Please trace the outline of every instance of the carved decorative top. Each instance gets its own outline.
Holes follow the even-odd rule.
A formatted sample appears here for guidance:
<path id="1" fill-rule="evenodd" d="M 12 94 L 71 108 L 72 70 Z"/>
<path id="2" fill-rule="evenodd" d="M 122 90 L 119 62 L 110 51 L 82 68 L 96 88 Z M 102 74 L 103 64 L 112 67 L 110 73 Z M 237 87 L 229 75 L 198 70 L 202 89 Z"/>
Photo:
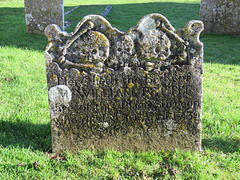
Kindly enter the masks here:
<path id="1" fill-rule="evenodd" d="M 84 72 L 92 71 L 100 73 L 105 69 L 121 70 L 125 67 L 133 69 L 141 67 L 148 71 L 155 69 L 160 69 L 172 65 L 196 65 L 196 60 L 202 59 L 202 50 L 203 46 L 199 39 L 199 35 L 203 29 L 203 25 L 201 21 L 190 21 L 185 28 L 179 30 L 175 30 L 166 18 L 159 14 L 149 14 L 141 19 L 137 25 L 126 32 L 122 32 L 112 27 L 108 21 L 102 17 L 97 15 L 90 15 L 83 18 L 72 33 L 68 34 L 60 30 L 60 28 L 56 25 L 50 25 L 46 27 L 45 34 L 48 38 L 49 43 L 45 51 L 46 55 L 47 64 L 54 62 L 58 63 L 60 68 L 75 68 Z"/>

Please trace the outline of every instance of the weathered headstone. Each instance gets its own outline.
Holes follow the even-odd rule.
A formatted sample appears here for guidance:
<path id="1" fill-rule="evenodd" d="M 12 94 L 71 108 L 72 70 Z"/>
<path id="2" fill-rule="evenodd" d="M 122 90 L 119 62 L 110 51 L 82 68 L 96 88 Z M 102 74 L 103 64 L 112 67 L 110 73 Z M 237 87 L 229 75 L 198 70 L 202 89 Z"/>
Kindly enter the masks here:
<path id="1" fill-rule="evenodd" d="M 63 0 L 24 0 L 25 8 L 25 13 L 26 29 L 28 33 L 44 34 L 44 29 L 45 29 L 47 25 L 51 24 L 55 24 L 62 28 L 63 28 L 64 22 L 64 14 L 63 16 L 64 11 L 64 7 Z"/>
<path id="2" fill-rule="evenodd" d="M 177 148 L 184 149 L 201 150 L 201 117 L 202 101 L 203 45 L 199 40 L 200 33 L 203 29 L 202 21 L 190 21 L 183 29 L 175 30 L 164 16 L 157 14 L 151 14 L 142 18 L 137 26 L 126 32 L 121 32 L 111 26 L 102 16 L 90 15 L 82 19 L 72 34 L 63 33 L 56 25 L 49 25 L 45 30 L 45 34 L 48 38 L 49 43 L 45 52 L 50 111 L 51 116 L 52 144 L 53 151 L 57 153 L 67 150 L 73 151 L 86 148 L 102 150 L 108 148 L 119 150 L 169 150 Z"/>
<path id="3" fill-rule="evenodd" d="M 240 35 L 240 0 L 201 0 L 200 17 L 201 21 L 203 21 L 205 27 L 204 32 L 212 33 L 225 34 L 229 34 Z"/>

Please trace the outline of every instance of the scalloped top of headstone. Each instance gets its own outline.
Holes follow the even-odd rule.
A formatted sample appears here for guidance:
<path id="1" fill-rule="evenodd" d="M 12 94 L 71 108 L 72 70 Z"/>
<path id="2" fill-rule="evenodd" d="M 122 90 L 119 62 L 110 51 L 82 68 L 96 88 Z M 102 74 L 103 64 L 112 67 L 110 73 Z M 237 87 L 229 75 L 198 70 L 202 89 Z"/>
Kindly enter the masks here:
<path id="1" fill-rule="evenodd" d="M 147 71 L 164 68 L 175 65 L 181 66 L 184 65 L 194 65 L 196 68 L 200 62 L 196 62 L 203 57 L 202 44 L 199 40 L 199 36 L 203 28 L 203 23 L 200 21 L 190 21 L 183 29 L 175 30 L 166 18 L 160 14 L 149 14 L 142 18 L 136 26 L 125 32 L 121 32 L 115 28 L 104 18 L 98 15 L 89 15 L 83 18 L 72 33 L 68 34 L 64 32 L 56 25 L 50 25 L 46 27 L 45 32 L 49 42 L 45 52 L 47 63 L 56 62 L 61 69 L 68 68 L 66 69 L 74 68 L 83 71 L 88 72 L 92 71 L 100 73 L 105 69 L 122 70 L 126 68 L 134 69 L 138 67 L 142 67 Z M 203 66 L 199 65 L 199 69 Z"/>

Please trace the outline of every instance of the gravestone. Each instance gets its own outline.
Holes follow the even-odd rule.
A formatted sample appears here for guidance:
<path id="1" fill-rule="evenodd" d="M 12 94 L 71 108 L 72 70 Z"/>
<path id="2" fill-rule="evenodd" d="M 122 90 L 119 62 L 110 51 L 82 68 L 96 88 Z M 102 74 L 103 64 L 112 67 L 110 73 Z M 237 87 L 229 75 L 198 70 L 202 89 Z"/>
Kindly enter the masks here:
<path id="1" fill-rule="evenodd" d="M 202 0 L 201 2 L 200 13 L 200 17 L 201 21 L 203 21 L 205 27 L 204 32 L 213 33 L 223 34 L 227 34 L 240 35 L 240 0 Z"/>
<path id="2" fill-rule="evenodd" d="M 64 22 L 64 14 L 63 16 L 64 11 L 64 7 L 63 0 L 24 0 L 25 10 L 26 31 L 29 33 L 43 34 L 45 29 L 47 25 L 52 24 L 56 24 L 62 28 L 63 28 Z"/>
<path id="3" fill-rule="evenodd" d="M 56 25 L 50 25 L 44 30 L 49 42 L 45 52 L 48 90 L 51 121 L 53 152 L 59 153 L 63 151 L 76 151 L 84 148 L 103 150 L 109 148 L 122 151 L 127 150 L 139 151 L 144 150 L 171 150 L 177 148 L 182 149 L 201 150 L 201 121 L 202 99 L 203 45 L 199 40 L 200 33 L 203 29 L 202 21 L 190 21 L 183 29 L 175 30 L 166 18 L 159 14 L 149 14 L 141 19 L 137 25 L 126 32 L 121 32 L 111 26 L 107 20 L 97 15 L 90 15 L 83 18 L 72 33 L 68 34 L 64 32 Z"/>

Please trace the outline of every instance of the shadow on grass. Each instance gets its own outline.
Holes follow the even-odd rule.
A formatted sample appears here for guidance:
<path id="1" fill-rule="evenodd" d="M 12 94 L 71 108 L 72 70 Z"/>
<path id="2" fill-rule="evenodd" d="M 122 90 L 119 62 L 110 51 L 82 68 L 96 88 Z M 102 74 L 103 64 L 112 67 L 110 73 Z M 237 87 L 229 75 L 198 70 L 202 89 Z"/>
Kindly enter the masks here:
<path id="1" fill-rule="evenodd" d="M 24 8 L 0 8 L 0 37 L 1 41 L 0 42 L 0 46 L 13 46 L 19 48 L 24 48 L 42 51 L 44 51 L 47 44 L 47 38 L 43 35 L 30 34 L 26 33 L 25 17 Z"/>
<path id="2" fill-rule="evenodd" d="M 26 122 L 14 122 L 10 120 L 4 121 L 6 120 L 0 120 L 0 145 L 4 147 L 13 146 L 13 147 L 30 148 L 41 151 L 46 152 L 50 152 L 51 150 L 51 135 L 50 124 L 34 124 Z"/>
<path id="3" fill-rule="evenodd" d="M 211 139 L 203 139 L 202 141 L 203 149 L 208 149 L 218 151 L 222 151 L 224 153 L 231 153 L 240 152 L 240 139 L 225 139 L 217 138 L 213 138 Z"/>

